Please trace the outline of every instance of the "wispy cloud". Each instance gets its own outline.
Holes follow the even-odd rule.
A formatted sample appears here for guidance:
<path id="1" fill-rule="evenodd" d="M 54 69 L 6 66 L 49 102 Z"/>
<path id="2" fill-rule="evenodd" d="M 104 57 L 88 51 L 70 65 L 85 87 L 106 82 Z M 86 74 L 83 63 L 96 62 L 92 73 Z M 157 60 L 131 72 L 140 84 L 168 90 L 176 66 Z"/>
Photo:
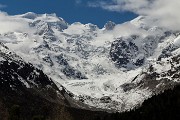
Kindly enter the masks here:
<path id="1" fill-rule="evenodd" d="M 75 0 L 75 3 L 78 5 L 82 3 L 82 0 Z"/>
<path id="2" fill-rule="evenodd" d="M 122 11 L 124 10 L 122 8 L 121 5 L 118 4 L 114 1 L 104 2 L 106 1 L 92 1 L 94 2 L 88 1 L 87 4 L 89 7 L 95 7 L 93 8 L 98 7 L 99 7 L 106 10 L 113 11 L 119 11 L 117 12 Z"/>
<path id="3" fill-rule="evenodd" d="M 159 20 L 159 22 L 158 24 L 166 27 L 174 29 L 179 29 L 180 31 L 180 18 L 179 11 L 180 1 L 178 0 L 113 0 L 109 1 L 104 1 L 88 2 L 88 6 L 91 7 L 99 7 L 106 10 L 113 11 L 121 12 L 124 11 L 128 11 L 133 12 L 140 15 L 149 16 L 151 17 Z"/>
<path id="4" fill-rule="evenodd" d="M 6 8 L 7 6 L 8 5 L 0 4 L 0 6 L 1 10 L 2 8 Z"/>

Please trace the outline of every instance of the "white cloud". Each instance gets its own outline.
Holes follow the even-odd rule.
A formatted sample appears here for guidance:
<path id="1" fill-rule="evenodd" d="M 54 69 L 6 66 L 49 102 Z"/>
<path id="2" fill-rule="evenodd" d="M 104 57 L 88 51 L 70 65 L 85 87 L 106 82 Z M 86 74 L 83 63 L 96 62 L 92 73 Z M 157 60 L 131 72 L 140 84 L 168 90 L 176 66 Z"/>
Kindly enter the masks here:
<path id="1" fill-rule="evenodd" d="M 180 30 L 180 18 L 179 11 L 180 1 L 178 0 L 111 0 L 111 2 L 100 1 L 94 2 L 89 2 L 88 5 L 90 7 L 100 7 L 107 10 L 112 11 L 122 12 L 123 11 L 128 11 L 133 12 L 140 15 L 150 16 L 151 17 L 160 20 L 156 24 L 166 27 L 170 28 L 171 29 L 175 29 Z"/>
<path id="2" fill-rule="evenodd" d="M 8 14 L 4 12 L 0 12 L 0 27 L 1 25 L 0 30 L 1 35 L 3 33 L 4 33 L 16 31 L 19 32 L 17 31 L 22 32 L 29 32 L 26 30 L 29 30 L 29 26 L 27 22 L 24 21 L 8 15 Z"/>
<path id="3" fill-rule="evenodd" d="M 90 2 L 91 1 L 87 2 L 88 6 L 91 7 L 102 7 L 103 9 L 107 9 L 106 8 L 108 4 L 109 7 L 110 5 L 105 2 L 102 1 Z M 106 7 L 104 8 L 105 5 Z"/>
<path id="4" fill-rule="evenodd" d="M 113 32 L 113 36 L 116 38 L 123 36 L 127 36 L 135 34 L 136 35 L 146 36 L 148 34 L 146 30 L 140 29 L 135 26 L 132 24 L 127 22 L 127 23 L 117 25 L 114 29 Z"/>

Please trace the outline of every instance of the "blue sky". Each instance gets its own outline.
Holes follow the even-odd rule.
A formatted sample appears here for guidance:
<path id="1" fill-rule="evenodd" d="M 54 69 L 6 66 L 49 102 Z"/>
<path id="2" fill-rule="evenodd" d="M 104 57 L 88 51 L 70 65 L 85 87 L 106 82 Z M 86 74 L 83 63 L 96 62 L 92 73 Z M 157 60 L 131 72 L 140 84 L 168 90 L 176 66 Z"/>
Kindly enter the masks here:
<path id="1" fill-rule="evenodd" d="M 7 6 L 6 7 L 2 7 L 1 10 L 6 12 L 11 15 L 18 14 L 22 14 L 27 12 L 44 13 L 55 13 L 60 17 L 64 18 L 68 23 L 78 22 L 85 23 L 92 23 L 98 25 L 99 27 L 103 27 L 106 22 L 109 21 L 113 21 L 116 23 L 121 23 L 132 19 L 136 17 L 136 15 L 132 13 L 128 12 L 116 12 L 105 10 L 99 7 L 88 7 L 88 2 L 93 2 L 98 0 L 0 0 L 0 4 L 3 5 Z M 111 0 L 103 0 L 107 2 Z"/>

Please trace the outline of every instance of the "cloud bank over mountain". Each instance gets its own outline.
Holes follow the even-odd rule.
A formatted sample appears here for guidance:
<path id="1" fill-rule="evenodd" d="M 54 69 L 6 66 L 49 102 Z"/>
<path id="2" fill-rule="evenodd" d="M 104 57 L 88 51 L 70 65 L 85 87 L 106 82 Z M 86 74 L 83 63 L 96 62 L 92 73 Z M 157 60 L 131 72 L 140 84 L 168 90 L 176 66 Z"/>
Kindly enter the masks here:
<path id="1" fill-rule="evenodd" d="M 5 33 L 15 31 L 17 31 L 22 32 L 20 31 L 25 31 L 29 30 L 29 25 L 24 21 L 19 19 L 13 18 L 14 17 L 8 15 L 8 14 L 4 12 L 0 12 L 0 27 L 1 25 L 0 33 Z"/>
<path id="2" fill-rule="evenodd" d="M 159 20 L 154 22 L 153 24 L 157 25 L 157 24 L 170 29 L 176 30 L 180 30 L 180 27 L 176 26 L 180 24 L 180 16 L 178 15 L 179 11 L 180 1 L 176 0 L 111 0 L 110 2 L 104 1 L 88 2 L 88 6 L 91 7 L 101 7 L 101 8 L 106 10 L 120 12 L 125 11 L 129 11 L 135 13 L 139 15 L 148 16 L 152 18 Z"/>

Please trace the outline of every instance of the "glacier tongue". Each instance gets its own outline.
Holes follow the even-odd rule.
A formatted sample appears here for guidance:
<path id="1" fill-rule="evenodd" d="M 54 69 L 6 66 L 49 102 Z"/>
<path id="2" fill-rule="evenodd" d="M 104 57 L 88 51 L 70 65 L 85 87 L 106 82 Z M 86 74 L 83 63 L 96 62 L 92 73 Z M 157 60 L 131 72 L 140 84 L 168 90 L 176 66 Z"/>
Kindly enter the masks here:
<path id="1" fill-rule="evenodd" d="M 20 25 L 23 20 L 23 24 L 28 25 L 24 31 L 24 26 L 22 30 L 13 29 L 13 31 L 6 32 L 2 32 L 0 36 L 0 42 L 2 42 L 12 50 L 16 52 L 20 56 L 40 69 L 55 81 L 62 84 L 75 95 L 74 98 L 89 105 L 108 110 L 123 111 L 131 109 L 141 104 L 146 99 L 150 97 L 154 94 L 153 90 L 146 86 L 145 84 L 156 85 L 143 79 L 152 72 L 146 72 L 151 68 L 151 64 L 155 68 L 158 66 L 162 70 L 168 71 L 171 67 L 170 64 L 165 68 L 159 64 L 153 64 L 162 60 L 169 59 L 175 54 L 177 55 L 179 50 L 179 37 L 178 37 L 179 32 L 166 30 L 157 26 L 149 26 L 146 22 L 152 20 L 143 16 L 141 16 L 129 22 L 122 24 L 116 24 L 112 22 L 108 22 L 102 30 L 93 24 L 82 24 L 78 22 L 70 25 L 65 21 L 54 14 L 43 14 L 39 15 L 31 12 L 21 15 L 7 16 L 19 23 Z M 155 82 L 158 85 L 163 83 Z M 161 72 L 157 71 L 157 73 L 162 74 Z M 0 19 L 0 23 L 4 23 Z"/>

